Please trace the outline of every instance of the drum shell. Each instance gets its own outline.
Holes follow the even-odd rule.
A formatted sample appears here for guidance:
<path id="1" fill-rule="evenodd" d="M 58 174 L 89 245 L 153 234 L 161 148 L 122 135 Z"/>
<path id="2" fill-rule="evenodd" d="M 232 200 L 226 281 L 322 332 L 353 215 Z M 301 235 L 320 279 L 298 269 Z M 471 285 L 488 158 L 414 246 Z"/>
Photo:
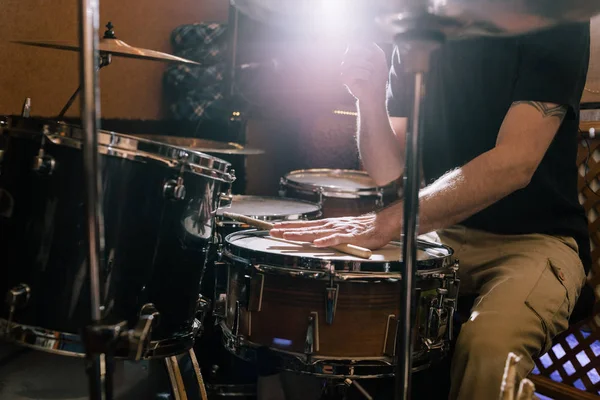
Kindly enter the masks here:
<path id="1" fill-rule="evenodd" d="M 245 263 L 229 260 L 222 268 L 227 268 L 228 282 L 226 325 L 232 331 L 235 325 L 235 305 L 238 300 L 241 305 L 240 313 L 239 334 L 254 345 L 268 347 L 282 351 L 300 354 L 305 354 L 305 342 L 308 326 L 308 319 L 313 313 L 317 313 L 318 343 L 311 357 L 324 359 L 383 360 L 391 361 L 399 312 L 398 294 L 402 288 L 398 279 L 336 281 L 333 286 L 337 288 L 337 301 L 333 324 L 326 323 L 327 288 L 332 286 L 329 280 L 305 278 L 283 274 L 267 274 L 259 273 Z M 437 296 L 436 290 L 442 286 L 442 280 L 418 277 L 416 283 L 418 296 L 415 326 L 419 337 L 426 337 L 427 313 L 430 305 Z M 425 351 L 423 342 L 419 340 L 414 344 L 415 362 L 419 362 L 420 351 Z M 284 345 L 279 343 L 290 341 Z"/>
<path id="2" fill-rule="evenodd" d="M 103 197 L 101 207 L 104 218 L 105 253 L 100 266 L 100 282 L 104 298 L 103 323 L 110 324 L 126 321 L 129 327 L 133 327 L 144 304 L 152 303 L 160 313 L 159 324 L 152 330 L 152 340 L 190 336 L 195 316 L 199 290 L 209 243 L 214 227 L 214 214 L 221 191 L 226 191 L 227 181 L 186 171 L 182 175 L 186 191 L 185 199 L 177 201 L 165 198 L 163 194 L 165 183 L 179 176 L 180 170 L 157 159 L 146 158 L 130 159 L 101 153 L 99 162 L 102 178 Z M 90 322 L 90 294 L 87 258 L 83 165 L 82 154 L 79 149 L 46 141 L 44 147 L 46 154 L 54 158 L 56 165 L 51 175 L 41 175 L 32 170 L 32 161 L 40 149 L 43 135 L 38 133 L 12 135 L 9 131 L 3 133 L 5 143 L 0 178 L 0 190 L 11 199 L 12 208 L 0 216 L 0 254 L 4 255 L 0 275 L 0 294 L 4 295 L 15 286 L 25 282 L 31 289 L 29 301 L 12 315 L 12 322 L 60 332 L 77 333 Z M 186 227 L 186 218 L 193 217 L 199 220 L 205 231 Z M 0 314 L 5 319 L 10 316 L 6 307 Z"/>

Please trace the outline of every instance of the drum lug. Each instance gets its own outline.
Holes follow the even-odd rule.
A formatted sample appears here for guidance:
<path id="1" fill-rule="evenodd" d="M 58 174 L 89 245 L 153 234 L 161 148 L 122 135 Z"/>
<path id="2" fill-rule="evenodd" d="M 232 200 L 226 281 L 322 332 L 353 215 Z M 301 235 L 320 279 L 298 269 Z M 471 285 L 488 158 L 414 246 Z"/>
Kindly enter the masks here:
<path id="1" fill-rule="evenodd" d="M 218 208 L 221 209 L 226 208 L 230 208 L 233 200 L 233 195 L 232 195 L 230 190 L 226 193 L 221 193 L 219 196 Z"/>
<path id="2" fill-rule="evenodd" d="M 166 182 L 163 187 L 163 195 L 166 199 L 171 200 L 184 200 L 186 193 L 186 189 L 183 183 L 184 183 L 183 179 L 180 175 L 176 180 L 172 179 Z"/>
<path id="3" fill-rule="evenodd" d="M 54 158 L 50 155 L 46 155 L 44 149 L 40 148 L 37 156 L 34 157 L 32 169 L 35 172 L 41 175 L 51 175 L 55 169 L 56 163 Z"/>
<path id="4" fill-rule="evenodd" d="M 151 330 L 159 324 L 160 314 L 152 303 L 147 303 L 141 308 L 137 324 L 133 329 L 127 330 L 120 335 L 123 338 L 127 341 L 131 358 L 137 361 L 141 359 L 143 355 L 143 351 L 146 345 L 150 340 Z"/>
<path id="5" fill-rule="evenodd" d="M 429 311 L 427 327 L 426 338 L 432 339 L 434 341 L 443 337 L 446 332 L 448 321 L 448 314 L 446 308 L 444 307 L 446 295 L 448 294 L 448 289 L 444 288 L 438 288 L 437 290 L 438 296 L 431 301 Z"/>
<path id="6" fill-rule="evenodd" d="M 6 302 L 9 307 L 9 314 L 6 326 L 6 333 L 7 335 L 10 331 L 12 323 L 16 310 L 22 308 L 26 306 L 30 298 L 31 294 L 31 289 L 27 284 L 21 283 L 8 291 L 6 298 Z"/>
<path id="7" fill-rule="evenodd" d="M 280 197 L 286 197 L 287 192 L 286 189 L 286 182 L 284 178 L 280 178 L 280 181 L 278 193 Z"/>
<path id="8" fill-rule="evenodd" d="M 233 323 L 232 332 L 234 336 L 239 336 L 240 325 L 241 311 L 241 306 L 239 301 L 236 301 L 234 314 L 234 318 Z"/>
<path id="9" fill-rule="evenodd" d="M 380 188 L 377 192 L 376 207 L 379 208 L 383 207 L 384 205 L 384 199 L 383 201 L 384 195 L 384 190 Z"/>
<path id="10" fill-rule="evenodd" d="M 304 350 L 305 355 L 309 358 L 313 354 L 319 351 L 319 343 L 318 320 L 318 312 L 311 312 L 308 318 L 308 325 L 305 339 Z"/>
<path id="11" fill-rule="evenodd" d="M 391 314 L 388 317 L 387 321 L 385 338 L 384 339 L 383 354 L 390 357 L 394 357 L 396 352 L 396 337 L 397 331 L 398 321 L 395 315 Z"/>
<path id="12" fill-rule="evenodd" d="M 196 317 L 200 324 L 200 330 L 203 331 L 205 318 L 208 314 L 210 310 L 211 305 L 211 301 L 200 294 L 196 304 Z"/>
<path id="13" fill-rule="evenodd" d="M 212 314 L 214 317 L 221 318 L 227 318 L 228 296 L 229 269 L 227 263 L 219 261 L 213 263 L 214 273 L 214 291 L 213 296 L 214 302 Z"/>
<path id="14" fill-rule="evenodd" d="M 337 306 L 338 293 L 339 289 L 339 285 L 335 285 L 335 287 L 330 287 L 326 288 L 326 302 L 325 315 L 326 323 L 330 325 L 333 324 L 334 319 Z"/>

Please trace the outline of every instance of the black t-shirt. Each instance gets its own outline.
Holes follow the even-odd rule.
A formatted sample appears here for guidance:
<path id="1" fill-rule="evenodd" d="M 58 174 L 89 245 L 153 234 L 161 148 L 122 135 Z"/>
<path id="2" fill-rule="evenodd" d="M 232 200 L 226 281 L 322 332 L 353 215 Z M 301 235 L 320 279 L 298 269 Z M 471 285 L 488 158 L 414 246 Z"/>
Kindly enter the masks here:
<path id="1" fill-rule="evenodd" d="M 587 222 L 584 211 L 578 200 L 576 155 L 579 120 L 579 104 L 586 78 L 589 58 L 589 23 L 564 25 L 548 30 L 511 38 L 478 38 L 449 41 L 432 55 L 430 70 L 426 77 L 426 99 L 423 107 L 424 119 L 422 142 L 424 178 L 428 184 L 451 170 L 464 165 L 474 158 L 494 147 L 501 124 L 511 104 L 516 101 L 538 101 L 569 105 L 569 110 L 553 141 L 528 186 L 513 193 L 461 223 L 466 226 L 491 232 L 505 234 L 539 233 L 570 236 L 575 238 L 580 248 L 580 255 L 587 272 L 591 263 Z M 388 91 L 388 109 L 390 116 L 407 117 L 412 102 L 409 93 L 412 85 L 402 73 L 400 56 L 394 51 Z"/>

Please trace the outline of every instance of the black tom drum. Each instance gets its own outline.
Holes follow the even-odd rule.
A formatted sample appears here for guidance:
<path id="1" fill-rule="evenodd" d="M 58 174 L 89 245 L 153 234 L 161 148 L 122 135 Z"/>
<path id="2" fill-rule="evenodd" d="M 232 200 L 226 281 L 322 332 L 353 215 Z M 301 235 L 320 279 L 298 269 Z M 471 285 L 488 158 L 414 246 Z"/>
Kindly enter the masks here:
<path id="1" fill-rule="evenodd" d="M 162 143 L 101 130 L 98 136 L 103 193 L 101 208 L 104 218 L 104 254 L 100 268 L 100 280 L 103 299 L 103 324 L 119 327 L 116 357 L 152 358 L 181 353 L 192 347 L 199 323 L 196 318 L 200 285 L 214 228 L 215 215 L 223 193 L 229 190 L 234 179 L 228 163 L 215 157 Z M 42 119 L 8 116 L 0 118 L 0 254 L 0 296 L 7 299 L 6 307 L 0 308 L 0 337 L 25 345 L 52 352 L 78 356 L 86 354 L 79 336 L 82 328 L 90 323 L 90 292 L 87 256 L 82 147 L 83 131 L 77 127 Z"/>

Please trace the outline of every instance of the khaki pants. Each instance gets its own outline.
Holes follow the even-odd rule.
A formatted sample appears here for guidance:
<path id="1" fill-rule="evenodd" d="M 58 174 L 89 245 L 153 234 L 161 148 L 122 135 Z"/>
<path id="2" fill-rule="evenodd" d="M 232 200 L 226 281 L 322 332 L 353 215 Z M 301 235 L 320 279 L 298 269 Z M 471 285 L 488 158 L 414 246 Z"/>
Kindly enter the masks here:
<path id="1" fill-rule="evenodd" d="M 459 295 L 478 294 L 468 320 L 461 328 L 452 362 L 450 400 L 498 400 L 505 362 L 509 353 L 513 352 L 523 357 L 518 371 L 518 379 L 525 378 L 534 366 L 532 358 L 548 350 L 553 337 L 568 327 L 568 319 L 585 281 L 585 275 L 578 253 L 576 242 L 571 238 L 537 234 L 519 235 L 497 235 L 460 226 L 456 226 L 425 237 L 440 241 L 453 249 L 455 258 L 459 260 L 460 291 Z M 262 379 L 259 400 L 291 400 L 301 392 L 303 400 L 317 399 L 318 395 L 309 396 L 301 390 L 311 387 L 312 391 L 316 391 L 317 381 L 287 373 L 281 375 Z"/>
<path id="2" fill-rule="evenodd" d="M 585 282 L 585 274 L 578 255 L 576 242 L 571 238 L 537 234 L 519 235 L 498 235 L 458 226 L 438 232 L 441 242 L 453 248 L 459 263 L 459 273 L 461 280 L 460 294 L 478 294 L 468 321 L 461 328 L 452 362 L 450 400 L 485 400 L 498 398 L 504 366 L 510 351 L 523 357 L 519 365 L 518 378 L 522 379 L 531 371 L 534 365 L 532 358 L 548 350 L 555 335 L 567 329 L 569 316 Z"/>

